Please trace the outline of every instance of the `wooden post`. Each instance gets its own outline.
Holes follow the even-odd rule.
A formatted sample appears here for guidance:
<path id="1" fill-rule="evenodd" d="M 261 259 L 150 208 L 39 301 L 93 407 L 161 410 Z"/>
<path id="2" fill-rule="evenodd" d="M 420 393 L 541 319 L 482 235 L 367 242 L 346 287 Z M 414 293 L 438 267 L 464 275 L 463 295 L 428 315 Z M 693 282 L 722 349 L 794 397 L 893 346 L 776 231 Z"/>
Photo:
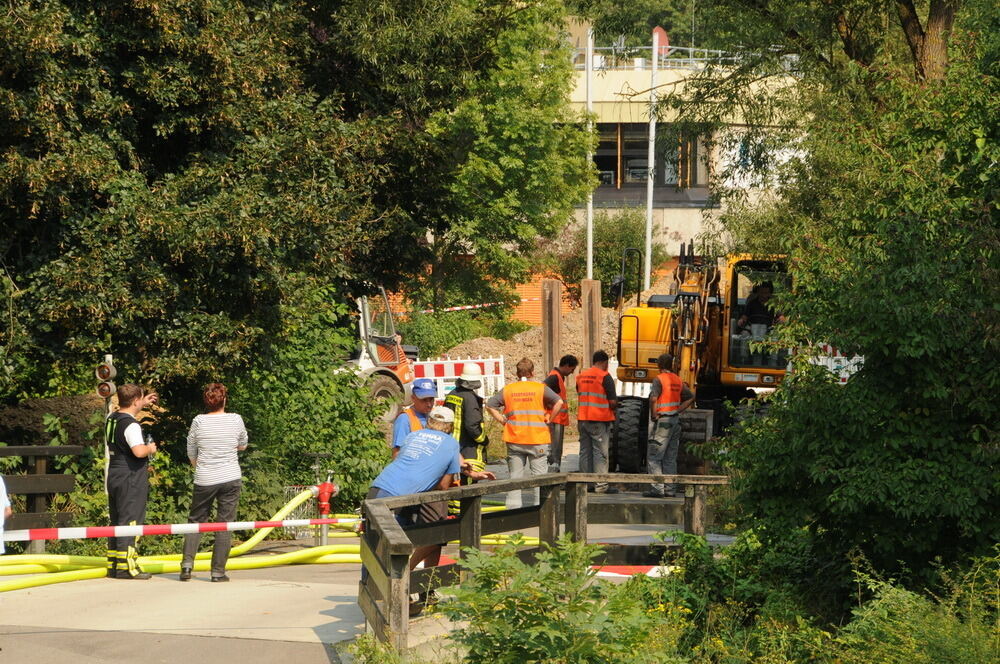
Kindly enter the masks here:
<path id="1" fill-rule="evenodd" d="M 45 494 L 29 494 L 26 498 L 27 513 L 46 513 L 48 510 L 49 496 Z M 47 461 L 47 457 L 43 456 L 34 456 L 27 459 L 29 468 L 34 475 L 44 475 L 48 473 Z M 46 549 L 46 544 L 45 540 L 34 540 L 29 542 L 26 548 L 26 553 L 33 554 L 44 554 Z"/>
<path id="2" fill-rule="evenodd" d="M 706 529 L 707 486 L 702 485 L 686 485 L 684 501 L 684 533 L 704 536 Z"/>
<path id="3" fill-rule="evenodd" d="M 482 503 L 482 496 L 477 496 L 460 500 L 460 559 L 464 559 L 466 555 L 463 550 L 469 547 L 478 549 L 481 547 L 482 529 L 481 511 Z M 461 573 L 461 580 L 466 580 L 468 572 L 463 569 Z"/>
<path id="4" fill-rule="evenodd" d="M 571 534 L 574 541 L 581 542 L 586 542 L 587 538 L 587 483 L 577 482 L 566 483 L 565 518 L 565 526 L 566 532 Z"/>
<path id="5" fill-rule="evenodd" d="M 409 563 L 409 555 L 391 555 L 389 561 L 390 572 L 389 589 L 389 595 L 387 602 L 388 623 L 390 640 L 397 652 L 404 653 L 408 645 L 409 601 L 409 582 L 410 578 Z"/>
<path id="6" fill-rule="evenodd" d="M 558 511 L 560 485 L 540 487 L 539 520 L 539 541 L 554 544 L 559 534 L 559 528 Z"/>
<path id="7" fill-rule="evenodd" d="M 561 350 L 561 323 L 562 283 L 555 279 L 543 279 L 542 285 L 543 367 L 535 371 L 537 377 L 544 377 L 558 362 Z"/>
<path id="8" fill-rule="evenodd" d="M 583 320 L 583 351 L 584 357 L 580 358 L 581 368 L 589 367 L 594 352 L 601 348 L 602 331 L 601 326 L 601 281 L 588 279 L 581 281 L 581 296 Z"/>

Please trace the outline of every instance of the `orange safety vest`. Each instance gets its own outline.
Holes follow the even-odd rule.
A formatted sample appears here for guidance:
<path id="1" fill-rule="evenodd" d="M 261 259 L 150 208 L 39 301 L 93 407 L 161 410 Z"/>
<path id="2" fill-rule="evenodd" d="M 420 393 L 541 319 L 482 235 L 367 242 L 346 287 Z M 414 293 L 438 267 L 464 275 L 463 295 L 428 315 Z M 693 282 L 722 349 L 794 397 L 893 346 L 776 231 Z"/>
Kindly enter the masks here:
<path id="1" fill-rule="evenodd" d="M 550 371 L 549 376 L 556 376 L 559 388 L 558 393 L 563 403 L 562 407 L 558 413 L 553 414 L 550 420 L 551 423 L 563 425 L 569 425 L 569 416 L 567 404 L 567 394 L 564 377 L 558 370 L 554 368 Z"/>
<path id="2" fill-rule="evenodd" d="M 579 407 L 577 417 L 579 421 L 615 421 L 615 415 L 611 408 L 603 383 L 604 378 L 610 374 L 597 367 L 593 367 L 581 372 L 577 378 L 577 388 L 579 400 Z"/>
<path id="3" fill-rule="evenodd" d="M 412 408 L 405 408 L 404 413 L 408 416 L 410 427 L 411 433 L 423 429 L 424 427 L 422 423 L 415 413 L 413 412 Z"/>
<path id="4" fill-rule="evenodd" d="M 666 416 L 676 415 L 681 402 L 681 395 L 683 382 L 679 376 L 671 372 L 666 371 L 658 374 L 657 379 L 660 384 L 660 392 L 655 402 L 655 412 L 657 416 L 668 415 Z"/>
<path id="5" fill-rule="evenodd" d="M 551 443 L 548 427 L 545 418 L 544 394 L 545 386 L 538 381 L 520 381 L 508 384 L 503 389 L 504 412 L 507 419 L 502 437 L 505 442 L 524 445 L 542 445 Z"/>

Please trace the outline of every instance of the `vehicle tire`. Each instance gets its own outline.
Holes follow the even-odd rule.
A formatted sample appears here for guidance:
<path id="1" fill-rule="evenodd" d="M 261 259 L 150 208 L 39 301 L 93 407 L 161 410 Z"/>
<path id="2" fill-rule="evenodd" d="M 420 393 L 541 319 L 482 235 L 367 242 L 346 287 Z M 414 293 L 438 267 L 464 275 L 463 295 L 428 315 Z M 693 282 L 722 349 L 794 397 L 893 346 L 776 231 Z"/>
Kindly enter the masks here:
<path id="1" fill-rule="evenodd" d="M 385 407 L 379 406 L 380 418 L 383 422 L 392 423 L 402 411 L 404 394 L 401 386 L 395 378 L 384 374 L 373 374 L 369 380 L 369 399 L 374 402 L 381 402 Z"/>
<path id="2" fill-rule="evenodd" d="M 613 445 L 613 456 L 616 461 L 617 472 L 630 473 L 646 473 L 645 461 L 649 427 L 648 403 L 646 399 L 632 398 L 625 397 L 619 400 L 617 411 L 617 420 Z"/>

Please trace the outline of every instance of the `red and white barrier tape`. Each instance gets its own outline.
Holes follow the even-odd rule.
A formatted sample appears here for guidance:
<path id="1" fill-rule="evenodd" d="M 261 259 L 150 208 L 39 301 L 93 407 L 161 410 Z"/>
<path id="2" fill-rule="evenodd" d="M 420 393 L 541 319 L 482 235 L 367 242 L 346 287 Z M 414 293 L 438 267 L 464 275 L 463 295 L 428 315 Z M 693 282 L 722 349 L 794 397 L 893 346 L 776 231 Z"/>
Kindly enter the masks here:
<path id="1" fill-rule="evenodd" d="M 248 530 L 279 527 L 286 528 L 330 524 L 356 524 L 360 519 L 329 518 L 325 519 L 301 519 L 293 520 L 169 524 L 155 525 L 83 527 L 41 528 L 5 531 L 2 539 L 7 542 L 20 541 L 102 538 L 107 537 L 134 537 L 152 535 L 179 535 L 210 532 Z"/>
<path id="2" fill-rule="evenodd" d="M 426 314 L 440 312 L 444 312 L 477 309 L 536 301 L 540 301 L 541 297 L 533 297 L 531 298 L 524 298 L 510 302 L 499 302 L 487 303 L 449 307 L 438 309 L 430 309 L 407 312 L 397 312 L 400 313 L 417 313 Z"/>
<path id="3" fill-rule="evenodd" d="M 475 359 L 471 358 L 465 359 L 451 359 L 422 360 L 413 364 L 414 378 L 456 378 L 461 375 L 463 366 L 467 364 L 478 364 L 482 371 L 484 377 L 491 376 L 503 376 L 503 364 L 500 358 Z"/>

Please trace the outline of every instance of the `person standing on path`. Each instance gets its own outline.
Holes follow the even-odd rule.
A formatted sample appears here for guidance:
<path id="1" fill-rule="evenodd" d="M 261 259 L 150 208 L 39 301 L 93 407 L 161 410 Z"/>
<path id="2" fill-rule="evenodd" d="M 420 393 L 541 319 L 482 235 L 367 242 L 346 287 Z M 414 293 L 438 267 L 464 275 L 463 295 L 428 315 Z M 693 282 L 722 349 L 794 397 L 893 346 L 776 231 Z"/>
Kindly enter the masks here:
<path id="1" fill-rule="evenodd" d="M 139 412 L 158 401 L 158 395 L 151 391 L 147 392 L 138 385 L 129 383 L 119 386 L 116 391 L 119 407 L 117 411 L 109 415 L 105 423 L 105 442 L 109 458 L 106 484 L 111 525 L 138 525 L 144 522 L 149 489 L 148 470 L 148 460 L 157 450 L 155 442 L 145 442 L 141 426 L 136 418 Z M 142 571 L 138 564 L 138 556 L 134 537 L 112 537 L 108 538 L 107 565 L 107 578 L 143 580 L 151 578 L 150 574 Z"/>
<path id="2" fill-rule="evenodd" d="M 686 383 L 673 371 L 673 356 L 665 352 L 658 357 L 657 362 L 659 373 L 652 383 L 649 398 L 649 414 L 654 423 L 653 434 L 647 445 L 647 473 L 652 475 L 661 474 L 673 475 L 677 473 L 677 460 L 681 431 L 679 415 L 694 403 L 695 396 Z M 676 495 L 676 485 L 670 484 L 654 483 L 649 490 L 644 492 L 642 496 L 661 498 Z"/>
<path id="3" fill-rule="evenodd" d="M 243 419 L 239 414 L 225 412 L 229 390 L 221 383 L 211 383 L 204 388 L 203 397 L 206 413 L 197 415 L 192 422 L 187 439 L 187 454 L 195 471 L 193 496 L 188 523 L 209 523 L 211 510 L 215 504 L 217 522 L 235 521 L 242 484 L 242 477 L 238 459 L 238 452 L 245 450 L 248 444 L 248 436 Z M 225 569 L 231 547 L 232 533 L 227 531 L 215 532 L 211 568 L 211 582 L 229 582 Z M 185 535 L 180 581 L 191 580 L 196 555 L 201 537 L 199 533 Z"/>
<path id="4" fill-rule="evenodd" d="M 563 402 L 559 395 L 542 383 L 533 380 L 534 365 L 528 358 L 522 358 L 516 365 L 518 381 L 508 384 L 487 402 L 487 410 L 494 419 L 504 425 L 503 440 L 507 443 L 509 479 L 518 479 L 528 475 L 546 474 L 550 442 L 550 436 L 548 427 L 549 413 L 558 413 L 562 407 Z M 522 506 L 522 492 L 516 489 L 508 494 L 506 505 L 509 510 Z M 535 488 L 530 504 L 538 504 L 538 492 Z"/>
<path id="5" fill-rule="evenodd" d="M 0 533 L 3 532 L 5 520 L 12 515 L 12 509 L 11 505 L 2 476 L 0 476 Z M 0 554 L 4 554 L 5 552 L 4 540 L 0 536 Z"/>
<path id="6" fill-rule="evenodd" d="M 456 381 L 455 387 L 445 398 L 444 406 L 454 411 L 455 420 L 453 436 L 459 441 L 461 457 L 466 460 L 473 471 L 480 472 L 485 471 L 487 462 L 486 451 L 489 443 L 483 425 L 483 399 L 476 391 L 482 387 L 482 368 L 476 362 L 468 362 L 463 365 L 461 375 Z M 449 513 L 458 514 L 460 510 L 460 501 L 449 501 Z M 462 485 L 472 484 L 474 479 L 464 475 L 460 481 Z"/>
<path id="7" fill-rule="evenodd" d="M 435 405 L 437 390 L 434 380 L 427 378 L 420 378 L 412 382 L 412 405 L 404 410 L 394 421 L 392 443 L 392 458 L 396 457 L 403 442 L 410 433 L 426 428 L 428 414 Z"/>
<path id="8" fill-rule="evenodd" d="M 569 415 L 567 393 L 565 380 L 575 371 L 579 363 L 577 358 L 572 355 L 566 355 L 561 358 L 557 367 L 553 368 L 543 382 L 548 387 L 558 394 L 564 404 L 559 412 L 552 414 L 549 421 L 549 428 L 551 441 L 548 459 L 548 473 L 560 473 L 565 427 L 569 425 Z"/>
<path id="9" fill-rule="evenodd" d="M 614 381 L 608 372 L 609 356 L 604 350 L 598 350 L 593 355 L 591 368 L 581 372 L 576 380 L 579 403 L 577 418 L 580 440 L 580 472 L 604 474 L 609 472 L 609 456 L 611 429 L 616 417 L 615 413 L 617 402 Z M 587 491 L 598 493 L 618 494 L 618 489 L 605 483 L 597 483 Z"/>

